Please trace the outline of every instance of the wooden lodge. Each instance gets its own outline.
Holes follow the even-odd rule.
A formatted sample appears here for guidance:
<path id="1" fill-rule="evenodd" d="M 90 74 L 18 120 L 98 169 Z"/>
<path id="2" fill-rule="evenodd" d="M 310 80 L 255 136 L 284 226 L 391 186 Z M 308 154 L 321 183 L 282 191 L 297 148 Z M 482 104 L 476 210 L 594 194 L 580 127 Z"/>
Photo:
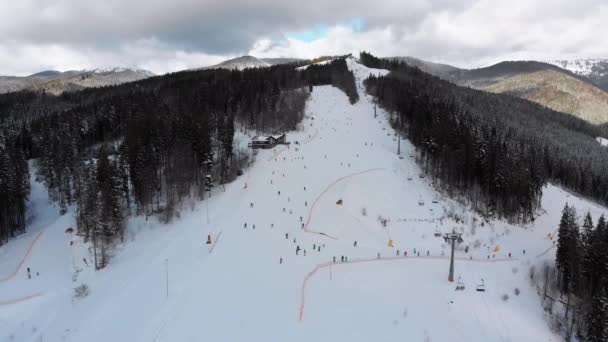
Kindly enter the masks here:
<path id="1" fill-rule="evenodd" d="M 277 134 L 266 135 L 262 135 L 253 137 L 251 142 L 249 143 L 249 147 L 254 148 L 270 148 L 274 147 L 279 144 L 289 144 L 286 140 L 286 133 L 275 133 Z"/>

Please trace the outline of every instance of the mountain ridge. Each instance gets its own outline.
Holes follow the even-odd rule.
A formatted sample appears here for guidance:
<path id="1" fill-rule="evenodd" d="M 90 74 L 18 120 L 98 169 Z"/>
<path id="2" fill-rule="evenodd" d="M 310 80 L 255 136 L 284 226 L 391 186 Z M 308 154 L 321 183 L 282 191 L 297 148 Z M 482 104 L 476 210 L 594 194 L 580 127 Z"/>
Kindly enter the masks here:
<path id="1" fill-rule="evenodd" d="M 76 91 L 90 87 L 96 87 L 121 84 L 122 83 L 135 81 L 154 76 L 155 74 L 145 69 L 118 67 L 113 67 L 109 68 L 103 68 L 61 71 L 55 70 L 46 70 L 38 72 L 28 76 L 0 76 L 0 94 L 5 93 L 23 90 L 42 91 L 58 95 L 64 92 Z"/>
<path id="2" fill-rule="evenodd" d="M 589 58 L 587 59 L 557 60 L 548 61 L 547 63 L 555 64 L 565 69 L 569 70 L 578 75 L 584 76 L 591 80 L 595 85 L 608 92 L 608 59 L 602 58 Z"/>
<path id="3" fill-rule="evenodd" d="M 264 61 L 256 57 L 249 55 L 237 57 L 230 59 L 226 60 L 217 64 L 200 68 L 195 69 L 193 70 L 215 69 L 244 70 L 242 69 L 250 68 L 267 67 L 273 64 Z"/>
<path id="4" fill-rule="evenodd" d="M 558 65 L 539 61 L 503 61 L 486 67 L 470 69 L 460 68 L 445 64 L 434 63 L 411 57 L 388 57 L 389 60 L 400 61 L 412 66 L 416 66 L 423 71 L 456 84 L 482 90 L 498 93 L 505 93 L 532 101 L 548 107 L 557 111 L 565 112 L 575 115 L 595 124 L 602 124 L 608 122 L 608 93 L 585 75 L 574 71 L 562 68 Z"/>

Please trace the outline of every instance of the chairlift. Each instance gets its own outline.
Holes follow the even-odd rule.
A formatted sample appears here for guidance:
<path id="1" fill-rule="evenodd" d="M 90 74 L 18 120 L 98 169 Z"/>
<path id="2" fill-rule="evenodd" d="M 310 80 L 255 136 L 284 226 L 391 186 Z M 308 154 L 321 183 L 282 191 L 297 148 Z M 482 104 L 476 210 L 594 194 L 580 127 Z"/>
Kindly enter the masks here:
<path id="1" fill-rule="evenodd" d="M 464 291 L 465 289 L 465 285 L 462 281 L 461 277 L 459 276 L 455 290 L 456 291 Z"/>
<path id="2" fill-rule="evenodd" d="M 423 199 L 421 197 L 418 201 L 418 205 L 420 206 L 424 206 L 424 204 L 425 204 Z"/>
<path id="3" fill-rule="evenodd" d="M 413 177 L 412 176 L 408 176 L 407 179 L 408 181 L 412 181 L 413 179 Z"/>
<path id="4" fill-rule="evenodd" d="M 436 231 L 435 229 L 434 236 L 437 237 L 441 237 L 442 235 L 441 231 L 438 229 Z"/>
<path id="5" fill-rule="evenodd" d="M 485 283 L 483 278 L 481 278 L 481 283 L 477 285 L 476 290 L 478 292 L 485 292 Z"/>

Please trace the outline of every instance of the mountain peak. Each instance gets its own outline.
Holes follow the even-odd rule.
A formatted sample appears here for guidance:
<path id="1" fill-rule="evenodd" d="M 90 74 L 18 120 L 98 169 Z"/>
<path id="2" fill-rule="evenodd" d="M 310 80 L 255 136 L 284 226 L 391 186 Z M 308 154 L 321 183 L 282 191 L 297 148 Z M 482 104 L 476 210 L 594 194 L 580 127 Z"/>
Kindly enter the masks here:
<path id="1" fill-rule="evenodd" d="M 88 70 L 84 70 L 81 72 L 91 72 L 95 74 L 99 74 L 120 73 L 127 73 L 129 72 L 143 75 L 147 77 L 154 76 L 156 75 L 150 71 L 144 69 L 114 66 L 113 67 L 99 68 Z"/>
<path id="2" fill-rule="evenodd" d="M 232 69 L 242 70 L 246 68 L 252 68 L 267 67 L 271 65 L 271 64 L 261 60 L 256 57 L 248 55 L 246 55 L 224 61 L 218 64 L 202 68 L 203 69 L 215 69 L 220 68 L 234 70 Z"/>
<path id="3" fill-rule="evenodd" d="M 27 77 L 40 77 L 57 76 L 62 74 L 62 72 L 61 71 L 53 70 L 44 70 L 30 75 Z"/>

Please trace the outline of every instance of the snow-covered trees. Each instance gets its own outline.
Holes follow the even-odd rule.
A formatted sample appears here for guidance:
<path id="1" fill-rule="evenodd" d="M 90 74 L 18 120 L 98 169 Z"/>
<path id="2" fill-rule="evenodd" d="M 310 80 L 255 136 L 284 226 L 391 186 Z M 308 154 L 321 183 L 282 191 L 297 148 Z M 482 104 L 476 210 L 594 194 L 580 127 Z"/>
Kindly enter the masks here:
<path id="1" fill-rule="evenodd" d="M 295 65 L 283 65 L 239 71 L 219 69 L 181 72 L 112 87 L 96 88 L 54 96 L 26 91 L 0 95 L 0 243 L 25 228 L 25 205 L 29 189 L 28 159 L 37 158 L 38 177 L 47 185 L 51 199 L 64 211 L 76 203 L 78 233 L 95 244 L 95 250 L 100 252 L 99 267 L 105 263 L 104 251 L 114 240 L 122 237 L 125 218 L 130 213 L 141 215 L 163 214 L 162 220 L 169 220 L 183 198 L 190 196 L 204 197 L 206 175 L 211 173 L 213 181 L 228 182 L 234 178 L 247 161 L 242 158 L 235 158 L 234 131 L 241 127 L 264 132 L 294 129 L 303 118 L 308 85 L 333 84 L 345 91 L 351 100 L 356 102 L 357 94 L 354 79 L 343 58 L 337 58 L 333 62 L 298 71 Z M 210 155 L 213 161 L 209 168 L 205 163 Z"/>
<path id="2" fill-rule="evenodd" d="M 382 60 L 363 52 L 360 59 L 367 66 L 388 69 L 392 71 L 387 77 L 370 76 L 365 82 L 368 92 L 375 96 L 379 104 L 392 113 L 398 113 L 398 118 L 392 121 L 394 127 L 406 133 L 408 138 L 417 148 L 417 159 L 438 186 L 454 196 L 464 200 L 485 215 L 502 217 L 521 222 L 532 220 L 539 205 L 542 188 L 548 180 L 608 205 L 608 176 L 608 156 L 593 138 L 602 135 L 602 128 L 591 125 L 571 115 L 555 112 L 526 101 L 512 97 L 485 93 L 457 86 L 395 61 Z M 608 295 L 608 231 L 604 217 L 600 217 L 594 230 L 592 215 L 586 214 L 581 230 L 575 209 L 566 205 L 559 227 L 556 255 L 556 265 L 559 271 L 558 280 L 560 290 L 567 296 L 562 303 L 566 307 L 563 325 L 569 333 L 574 325 L 581 341 L 605 341 L 608 324 L 606 299 Z"/>
<path id="3" fill-rule="evenodd" d="M 583 235 L 588 235 L 588 238 L 583 239 L 585 247 L 581 253 L 585 256 L 583 261 L 582 270 L 583 275 L 581 281 L 584 285 L 579 288 L 577 292 L 581 300 L 581 310 L 585 315 L 585 319 L 580 323 L 585 329 L 586 335 L 583 340 L 596 342 L 608 340 L 608 276 L 606 272 L 608 269 L 608 230 L 606 226 L 606 222 L 603 215 L 599 218 L 595 229 L 590 231 L 588 225 L 590 220 L 585 219 L 583 226 Z"/>
<path id="4" fill-rule="evenodd" d="M 591 308 L 585 318 L 586 318 L 587 329 L 584 341 L 593 342 L 604 342 L 608 340 L 608 297 L 600 295 L 596 295 L 592 297 L 591 304 Z"/>
<path id="5" fill-rule="evenodd" d="M 566 204 L 562 212 L 562 217 L 558 229 L 558 235 L 556 257 L 556 265 L 559 271 L 559 278 L 560 286 L 563 292 L 569 291 L 570 285 L 574 282 L 578 280 L 577 276 L 579 272 L 580 260 L 579 256 L 581 248 L 580 242 L 579 227 L 577 221 L 576 212 L 574 208 Z"/>
<path id="6" fill-rule="evenodd" d="M 308 66 L 303 72 L 305 78 L 309 80 L 309 85 L 316 85 L 331 84 L 344 91 L 349 98 L 350 103 L 353 104 L 358 101 L 359 97 L 354 75 L 349 71 L 346 62 L 344 58 L 337 58 L 327 64 L 313 64 Z"/>
<path id="7" fill-rule="evenodd" d="M 608 205 L 608 178 L 605 171 L 608 167 L 608 155 L 594 139 L 604 133 L 602 127 L 595 126 L 568 114 L 555 112 L 539 105 L 510 96 L 488 93 L 458 86 L 396 61 L 380 59 L 363 52 L 359 58 L 366 66 L 390 69 L 392 73 L 383 77 L 370 76 L 365 82 L 367 89 L 386 110 L 399 116 L 391 122 L 395 128 L 401 130 L 418 149 L 418 159 L 437 183 L 448 192 L 467 201 L 481 213 L 491 216 L 505 217 L 513 221 L 524 222 L 532 220 L 539 205 L 543 187 L 549 180 Z"/>
<path id="8" fill-rule="evenodd" d="M 23 151 L 19 145 L 8 145 L 0 135 L 0 245 L 14 235 L 15 233 L 24 231 L 25 227 L 25 219 L 26 201 L 28 197 L 30 189 L 29 184 L 29 173 L 26 159 Z"/>
<path id="9" fill-rule="evenodd" d="M 581 233 L 579 228 L 577 216 L 574 207 L 566 205 L 563 210 L 558 230 L 558 237 L 556 255 L 556 264 L 559 270 L 558 279 L 560 290 L 567 294 L 566 312 L 572 311 L 572 323 L 567 323 L 568 325 L 576 323 L 580 341 L 606 341 L 608 337 L 608 278 L 605 274 L 608 267 L 608 238 L 606 234 L 605 221 L 602 215 L 598 221 L 598 225 L 594 228 L 591 214 L 587 213 L 583 221 Z M 579 317 L 577 321 L 573 320 L 575 316 Z"/>

